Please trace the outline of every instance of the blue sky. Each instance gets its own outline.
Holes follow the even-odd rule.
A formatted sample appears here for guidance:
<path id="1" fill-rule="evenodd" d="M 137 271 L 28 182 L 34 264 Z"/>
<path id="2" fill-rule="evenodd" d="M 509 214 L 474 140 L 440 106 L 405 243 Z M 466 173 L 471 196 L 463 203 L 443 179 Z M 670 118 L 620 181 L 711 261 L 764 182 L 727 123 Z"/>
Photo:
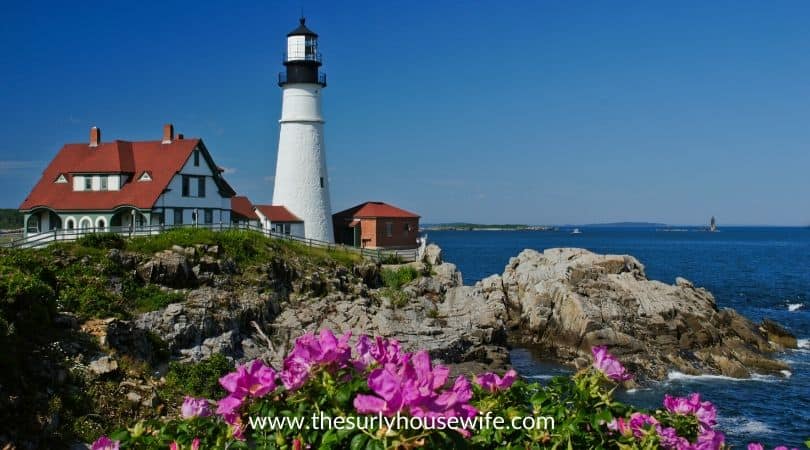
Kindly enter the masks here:
<path id="1" fill-rule="evenodd" d="M 104 139 L 158 139 L 164 123 L 171 122 L 184 135 L 202 137 L 234 187 L 257 202 L 271 202 L 281 97 L 276 82 L 287 32 L 296 26 L 302 5 L 311 28 L 319 33 L 329 85 L 324 94 L 328 163 L 335 211 L 366 200 L 383 200 L 422 214 L 424 222 L 462 221 L 554 224 L 633 220 L 699 225 L 715 214 L 721 224 L 810 224 L 810 9 L 810 1 L 619 2 L 286 2 L 87 2 L 3 2 L 0 7 L 5 26 L 0 31 L 0 130 L 0 207 L 17 207 L 63 142 L 85 142 L 90 126 L 100 126 Z"/>

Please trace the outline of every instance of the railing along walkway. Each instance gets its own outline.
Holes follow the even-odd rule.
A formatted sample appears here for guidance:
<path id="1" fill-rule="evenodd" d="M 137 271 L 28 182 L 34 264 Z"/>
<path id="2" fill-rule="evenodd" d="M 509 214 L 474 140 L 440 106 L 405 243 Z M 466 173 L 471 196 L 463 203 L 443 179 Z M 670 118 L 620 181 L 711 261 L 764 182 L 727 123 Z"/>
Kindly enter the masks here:
<path id="1" fill-rule="evenodd" d="M 340 250 L 359 254 L 364 257 L 380 261 L 388 259 L 406 261 L 416 261 L 420 253 L 419 249 L 375 249 L 361 248 L 273 232 L 259 226 L 244 224 L 222 224 L 157 225 L 134 227 L 117 227 L 70 229 L 55 229 L 43 232 L 31 233 L 27 236 L 0 244 L 0 246 L 15 248 L 41 248 L 56 242 L 69 242 L 74 241 L 85 235 L 96 233 L 113 233 L 128 237 L 138 237 L 156 235 L 168 230 L 184 228 L 209 229 L 216 232 L 230 230 L 243 230 L 259 233 L 269 238 L 297 242 L 308 247 L 322 248 L 332 251 Z"/>

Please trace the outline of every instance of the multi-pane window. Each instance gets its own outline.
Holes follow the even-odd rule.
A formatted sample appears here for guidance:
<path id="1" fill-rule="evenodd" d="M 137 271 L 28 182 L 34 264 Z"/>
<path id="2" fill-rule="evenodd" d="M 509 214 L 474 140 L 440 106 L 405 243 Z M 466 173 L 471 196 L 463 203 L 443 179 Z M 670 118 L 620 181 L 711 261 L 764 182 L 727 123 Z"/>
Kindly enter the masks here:
<path id="1" fill-rule="evenodd" d="M 100 178 L 100 190 L 104 191 L 108 190 L 108 178 L 106 175 L 102 175 Z"/>
<path id="2" fill-rule="evenodd" d="M 207 224 L 212 224 L 213 222 L 213 210 L 211 209 L 205 209 L 204 212 L 204 223 Z"/>
<path id="3" fill-rule="evenodd" d="M 194 166 L 199 166 L 200 164 L 200 151 L 198 150 L 194 150 L 193 154 L 194 162 Z"/>
<path id="4" fill-rule="evenodd" d="M 197 177 L 188 175 L 182 175 L 182 197 L 205 197 L 206 193 L 205 182 L 205 177 L 201 176 Z M 191 190 L 192 183 L 196 178 L 196 192 L 192 194 L 192 188 Z"/>
<path id="5" fill-rule="evenodd" d="M 392 237 L 393 233 L 393 223 L 391 222 L 386 222 L 385 227 L 386 233 L 386 237 Z"/>
<path id="6" fill-rule="evenodd" d="M 174 211 L 174 224 L 179 225 L 179 224 L 183 224 L 183 209 L 181 208 L 175 208 Z"/>
<path id="7" fill-rule="evenodd" d="M 90 176 L 85 176 L 84 179 L 84 189 L 87 190 L 92 190 L 92 177 Z"/>

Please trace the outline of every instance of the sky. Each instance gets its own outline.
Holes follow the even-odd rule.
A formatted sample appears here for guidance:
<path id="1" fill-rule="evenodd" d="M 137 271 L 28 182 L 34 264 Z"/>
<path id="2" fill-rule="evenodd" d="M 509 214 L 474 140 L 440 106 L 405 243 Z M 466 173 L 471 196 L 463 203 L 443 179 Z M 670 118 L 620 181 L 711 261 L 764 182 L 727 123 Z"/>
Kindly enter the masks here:
<path id="1" fill-rule="evenodd" d="M 257 203 L 271 203 L 282 93 L 276 83 L 287 33 L 297 26 L 302 7 L 309 27 L 318 33 L 329 83 L 323 96 L 327 158 L 334 212 L 368 200 L 385 201 L 420 214 L 424 223 L 460 221 L 495 223 L 561 224 L 624 221 L 705 224 L 713 214 L 721 225 L 810 225 L 810 1 L 610 1 L 470 2 L 300 1 L 227 2 L 200 0 L 192 2 L 0 2 L 0 44 L 0 207 L 17 208 L 63 143 L 86 142 L 91 125 L 101 127 L 103 140 L 159 140 L 164 122 L 189 137 L 201 137 L 235 189 Z"/>

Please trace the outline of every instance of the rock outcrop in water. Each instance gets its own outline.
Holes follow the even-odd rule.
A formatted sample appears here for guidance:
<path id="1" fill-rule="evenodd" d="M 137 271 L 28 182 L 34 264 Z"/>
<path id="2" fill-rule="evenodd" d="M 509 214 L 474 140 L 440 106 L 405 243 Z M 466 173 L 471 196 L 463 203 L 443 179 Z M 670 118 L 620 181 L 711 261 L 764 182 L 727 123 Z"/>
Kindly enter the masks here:
<path id="1" fill-rule="evenodd" d="M 599 255 L 582 249 L 556 248 L 541 252 L 526 250 L 510 260 L 502 275 L 494 275 L 477 283 L 476 288 L 482 290 L 487 303 L 501 303 L 505 305 L 508 318 L 510 341 L 537 348 L 543 356 L 580 367 L 589 363 L 587 356 L 592 345 L 606 345 L 641 379 L 664 379 L 672 369 L 689 374 L 719 374 L 739 378 L 749 377 L 751 373 L 777 373 L 789 369 L 787 365 L 770 357 L 771 353 L 787 347 L 796 348 L 796 338 L 772 321 L 766 321 L 760 327 L 731 309 L 718 309 L 711 293 L 682 278 L 677 278 L 674 286 L 647 279 L 643 266 L 635 257 L 624 255 Z"/>

